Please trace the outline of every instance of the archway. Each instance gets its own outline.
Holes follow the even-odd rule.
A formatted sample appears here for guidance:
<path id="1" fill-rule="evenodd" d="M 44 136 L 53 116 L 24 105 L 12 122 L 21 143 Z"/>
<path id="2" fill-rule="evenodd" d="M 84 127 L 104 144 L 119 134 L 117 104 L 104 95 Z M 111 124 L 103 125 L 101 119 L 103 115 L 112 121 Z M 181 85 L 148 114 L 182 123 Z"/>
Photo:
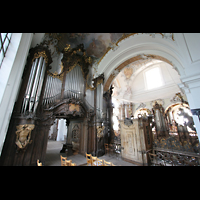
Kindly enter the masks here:
<path id="1" fill-rule="evenodd" d="M 169 60 L 161 56 L 156 55 L 152 55 L 150 54 L 148 55 L 142 55 L 142 56 L 140 55 L 133 57 L 125 61 L 116 68 L 114 70 L 111 74 L 107 80 L 104 85 L 104 91 L 107 91 L 110 87 L 110 86 L 115 78 L 122 70 L 124 68 L 128 65 L 132 63 L 137 61 L 150 59 L 154 59 L 158 60 L 163 61 L 171 65 L 178 73 L 180 76 L 180 73 L 177 68 L 175 68 Z"/>
<path id="2" fill-rule="evenodd" d="M 150 56 L 145 59 L 138 59 L 135 61 L 129 63 L 121 69 L 120 73 L 113 77 L 112 86 L 114 86 L 112 97 L 118 100 L 118 105 L 113 101 L 113 105 L 120 107 L 119 119 L 128 118 L 137 118 L 138 113 L 143 115 L 145 110 L 146 115 L 153 115 L 152 108 L 156 100 L 163 105 L 165 100 L 165 106 L 170 102 L 170 98 L 172 98 L 176 93 L 181 92 L 179 86 L 178 88 L 178 83 L 181 83 L 180 76 L 176 70 L 175 71 L 169 62 L 165 62 L 168 60 L 154 56 Z M 150 78 L 150 81 L 154 81 L 154 84 L 150 84 L 147 78 Z M 116 121 L 116 112 L 115 110 L 113 120 Z M 158 77 L 160 77 L 160 84 L 158 84 Z M 113 127 L 116 131 L 117 124 Z M 121 112 L 124 110 L 124 117 Z M 160 59 L 154 59 L 158 58 Z"/>
<path id="3" fill-rule="evenodd" d="M 184 77 L 185 73 L 184 68 L 187 64 L 186 60 L 179 54 L 180 50 L 177 45 L 175 37 L 173 41 L 172 40 L 158 37 L 154 38 L 151 37 L 147 34 L 140 34 L 138 35 L 133 35 L 123 40 L 118 43 L 118 48 L 109 51 L 103 58 L 98 65 L 96 69 L 96 74 L 100 74 L 104 73 L 105 78 L 104 87 L 104 91 L 107 91 L 113 79 L 125 66 L 134 61 L 147 59 L 149 57 L 167 62 L 179 73 L 180 77 Z"/>

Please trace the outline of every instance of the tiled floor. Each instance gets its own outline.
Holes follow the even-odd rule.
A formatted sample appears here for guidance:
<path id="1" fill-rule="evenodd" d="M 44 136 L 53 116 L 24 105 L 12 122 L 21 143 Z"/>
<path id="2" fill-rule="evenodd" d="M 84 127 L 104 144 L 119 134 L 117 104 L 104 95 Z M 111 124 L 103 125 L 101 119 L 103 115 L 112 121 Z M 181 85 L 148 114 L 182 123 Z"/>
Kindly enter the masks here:
<path id="1" fill-rule="evenodd" d="M 60 154 L 61 156 L 62 154 L 65 158 L 66 156 L 66 154 L 64 153 L 60 153 L 60 151 L 62 148 L 64 142 L 60 142 L 49 140 L 48 143 L 47 148 L 46 157 L 44 165 L 47 166 L 61 166 Z M 104 155 L 101 157 L 98 158 L 104 159 L 109 162 L 112 162 L 114 165 L 119 166 L 137 166 L 133 164 L 125 161 L 120 158 L 116 158 L 115 156 Z M 66 158 L 69 160 L 72 160 L 72 163 L 76 163 L 78 167 L 79 166 L 87 166 L 86 164 L 86 160 L 85 156 L 78 154 L 77 155 L 73 155 Z"/>

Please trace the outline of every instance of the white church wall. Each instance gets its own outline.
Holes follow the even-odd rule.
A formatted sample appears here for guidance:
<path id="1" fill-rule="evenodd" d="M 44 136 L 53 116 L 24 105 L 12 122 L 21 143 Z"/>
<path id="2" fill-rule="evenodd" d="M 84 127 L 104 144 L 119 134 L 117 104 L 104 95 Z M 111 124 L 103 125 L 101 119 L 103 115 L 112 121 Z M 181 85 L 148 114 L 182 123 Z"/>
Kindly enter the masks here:
<path id="1" fill-rule="evenodd" d="M 121 89 L 118 94 L 119 98 L 120 100 L 120 98 L 131 101 L 134 103 L 145 102 L 151 101 L 155 99 L 164 98 L 168 98 L 171 96 L 175 95 L 175 93 L 180 92 L 180 88 L 176 85 L 181 82 L 180 77 L 176 71 L 168 64 L 164 62 L 161 62 L 161 63 L 153 65 L 153 66 L 147 68 L 139 73 L 138 73 L 136 77 L 132 77 L 129 79 L 124 81 L 120 81 L 122 75 L 117 76 L 121 85 Z M 159 68 L 162 81 L 163 85 L 152 89 L 148 89 L 148 84 L 146 78 L 145 73 L 149 70 L 156 68 L 157 67 Z M 126 94 L 126 87 L 128 91 L 129 86 L 131 89 L 131 94 Z M 156 81 L 156 76 L 159 76 L 157 75 L 153 75 L 153 80 L 155 79 Z"/>
<path id="2" fill-rule="evenodd" d="M 182 78 L 186 78 L 194 76 L 198 74 L 200 74 L 199 65 L 200 67 L 200 33 L 176 33 L 175 36 L 175 40 L 179 48 L 180 53 L 184 62 L 184 67 L 185 75 L 182 76 Z"/>
<path id="3" fill-rule="evenodd" d="M 93 107 L 94 105 L 94 91 L 92 91 L 88 89 L 87 91 L 86 89 L 86 99 L 89 104 Z"/>
<path id="4" fill-rule="evenodd" d="M 56 141 L 64 141 L 64 137 L 67 136 L 67 132 L 66 119 L 59 119 L 58 126 L 57 138 Z"/>
<path id="5" fill-rule="evenodd" d="M 33 35 L 33 33 L 25 33 L 21 34 L 19 32 L 16 36 L 18 39 L 18 48 L 17 46 L 13 47 L 13 53 L 8 47 L 8 51 L 4 60 L 2 66 L 7 62 L 6 68 L 11 69 L 9 74 L 4 93 L 3 94 L 0 104 L 0 155 L 2 150 L 7 131 L 10 119 L 17 96 L 19 89 L 24 68 L 29 50 L 31 43 Z M 12 56 L 13 61 L 9 60 L 9 53 L 11 57 Z M 14 32 L 12 38 L 16 37 Z M 19 39 L 20 37 L 20 41 L 19 43 Z M 11 38 L 11 42 L 12 44 L 12 40 Z M 17 45 L 17 41 L 16 44 L 14 45 Z M 0 73 L 1 75 L 1 70 Z"/>
<path id="6" fill-rule="evenodd" d="M 48 137 L 51 138 L 52 133 L 53 135 L 54 123 L 50 128 Z"/>
<path id="7" fill-rule="evenodd" d="M 200 50 L 200 33 L 183 33 L 183 37 L 184 37 L 187 48 L 188 51 L 192 62 L 194 63 L 195 62 L 200 61 L 200 52 L 199 54 Z"/>
<path id="8" fill-rule="evenodd" d="M 35 33 L 34 32 L 33 37 L 31 44 L 31 48 L 35 47 L 38 43 L 39 45 L 42 40 L 45 34 L 46 33 Z"/>
<path id="9" fill-rule="evenodd" d="M 200 75 L 197 74 L 196 76 L 193 76 L 182 79 L 183 81 L 183 83 L 179 84 L 179 86 L 185 93 L 188 99 L 189 104 L 191 109 L 200 109 L 200 100 L 199 102 L 200 96 Z M 193 115 L 193 119 L 195 124 L 198 136 L 200 139 L 200 123 L 199 119 L 197 115 Z"/>
<path id="10" fill-rule="evenodd" d="M 11 37 L 11 41 L 9 45 L 1 67 L 0 70 L 0 103 L 1 101 L 3 96 L 8 80 L 15 58 L 22 36 L 22 33 L 13 33 Z"/>

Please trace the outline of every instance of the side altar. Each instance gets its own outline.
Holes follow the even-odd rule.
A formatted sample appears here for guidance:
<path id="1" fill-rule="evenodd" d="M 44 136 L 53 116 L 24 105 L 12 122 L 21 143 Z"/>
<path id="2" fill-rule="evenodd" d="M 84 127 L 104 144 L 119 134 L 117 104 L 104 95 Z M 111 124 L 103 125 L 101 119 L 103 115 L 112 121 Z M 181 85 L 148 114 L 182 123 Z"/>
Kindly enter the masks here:
<path id="1" fill-rule="evenodd" d="M 121 133 L 121 144 L 124 149 L 122 151 L 122 158 L 125 160 L 131 161 L 137 164 L 142 165 L 147 165 L 150 161 L 147 155 L 148 150 L 152 149 L 153 142 L 152 129 L 150 125 L 151 123 L 152 117 L 140 117 L 142 118 L 134 119 L 132 120 L 127 118 L 124 120 L 119 120 Z"/>

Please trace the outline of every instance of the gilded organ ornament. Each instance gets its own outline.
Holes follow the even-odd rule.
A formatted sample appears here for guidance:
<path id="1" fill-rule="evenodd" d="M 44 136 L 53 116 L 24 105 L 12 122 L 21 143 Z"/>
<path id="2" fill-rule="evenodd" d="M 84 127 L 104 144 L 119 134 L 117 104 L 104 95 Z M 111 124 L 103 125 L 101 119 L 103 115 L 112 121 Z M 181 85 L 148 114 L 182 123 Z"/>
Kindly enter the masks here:
<path id="1" fill-rule="evenodd" d="M 75 111 L 79 112 L 80 110 L 80 109 L 79 105 L 74 104 L 70 103 L 69 106 L 69 111 Z"/>
<path id="2" fill-rule="evenodd" d="M 105 126 L 97 126 L 97 136 L 99 140 L 101 137 L 103 137 L 103 131 L 105 128 Z"/>
<path id="3" fill-rule="evenodd" d="M 28 145 L 26 144 L 31 144 L 32 140 L 30 140 L 31 136 L 31 131 L 34 129 L 35 125 L 33 124 L 25 124 L 23 125 L 19 125 L 15 127 L 17 128 L 16 135 L 16 140 L 15 144 L 21 149 L 23 149 Z"/>

